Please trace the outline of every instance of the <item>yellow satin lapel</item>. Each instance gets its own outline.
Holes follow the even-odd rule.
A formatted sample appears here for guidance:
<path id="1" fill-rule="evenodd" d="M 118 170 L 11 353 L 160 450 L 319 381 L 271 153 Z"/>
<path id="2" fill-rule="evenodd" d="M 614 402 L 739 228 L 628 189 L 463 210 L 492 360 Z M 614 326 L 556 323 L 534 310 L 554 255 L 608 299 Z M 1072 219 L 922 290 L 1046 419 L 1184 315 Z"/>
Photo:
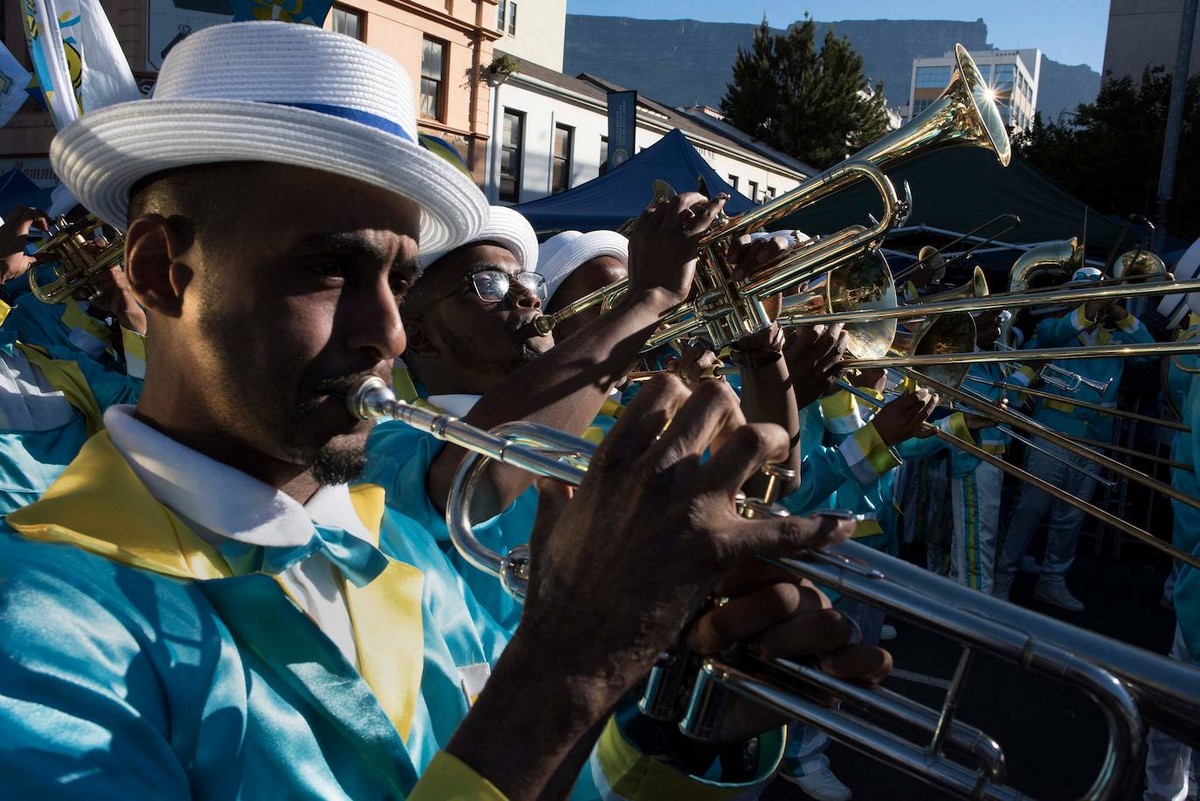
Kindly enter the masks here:
<path id="1" fill-rule="evenodd" d="M 387 568 L 373 581 L 361 589 L 349 581 L 344 584 L 361 674 L 376 695 L 382 707 L 403 739 L 407 740 L 412 726 L 416 700 L 419 696 L 423 664 L 423 572 L 403 562 L 390 561 Z M 351 489 L 351 500 L 362 522 L 374 536 L 377 544 L 384 507 L 384 489 L 378 485 L 362 484 Z"/>
<path id="2" fill-rule="evenodd" d="M 7 516 L 7 522 L 14 530 L 31 539 L 67 543 L 127 565 L 181 578 L 210 579 L 228 577 L 232 573 L 219 554 L 195 534 L 171 511 L 155 500 L 112 444 L 107 431 L 88 439 L 78 456 L 38 501 Z"/>
<path id="3" fill-rule="evenodd" d="M 17 346 L 30 362 L 39 368 L 43 374 L 54 388 L 63 392 L 66 400 L 84 416 L 88 434 L 92 435 L 104 429 L 103 413 L 95 397 L 77 362 L 68 360 L 54 359 L 41 349 L 35 346 L 17 342 Z"/>

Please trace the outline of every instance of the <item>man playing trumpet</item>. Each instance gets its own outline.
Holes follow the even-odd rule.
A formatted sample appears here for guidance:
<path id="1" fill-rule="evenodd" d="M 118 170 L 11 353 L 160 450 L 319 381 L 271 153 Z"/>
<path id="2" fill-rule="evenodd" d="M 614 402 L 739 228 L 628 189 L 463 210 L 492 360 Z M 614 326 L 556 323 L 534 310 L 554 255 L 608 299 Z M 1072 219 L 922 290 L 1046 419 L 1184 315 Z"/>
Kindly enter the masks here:
<path id="1" fill-rule="evenodd" d="M 94 111 L 56 137 L 51 157 L 64 182 L 100 217 L 127 226 L 125 273 L 147 315 L 151 337 L 144 391 L 136 407 L 115 407 L 106 414 L 108 433 L 94 437 L 42 500 L 9 516 L 0 540 L 2 766 L 8 787 L 18 797 L 237 798 L 289 795 L 329 798 L 537 798 L 569 787 L 611 713 L 712 590 L 731 600 L 699 619 L 689 635 L 701 654 L 751 636 L 768 652 L 821 655 L 823 667 L 845 677 L 876 679 L 888 668 L 885 652 L 846 644 L 850 631 L 813 589 L 742 564 L 747 557 L 821 546 L 847 536 L 846 526 L 829 517 L 747 520 L 736 515 L 734 494 L 762 463 L 785 458 L 788 437 L 774 426 L 747 426 L 729 390 L 712 384 L 690 394 L 671 379 L 653 384 L 615 427 L 574 500 L 554 489 L 533 537 L 534 570 L 524 620 L 466 717 L 426 761 L 412 738 L 438 736 L 422 729 L 422 624 L 428 620 L 425 572 L 378 550 L 379 494 L 346 487 L 363 465 L 369 425 L 347 413 L 346 395 L 366 376 L 387 377 L 406 343 L 398 307 L 418 279 L 417 254 L 467 242 L 485 221 L 485 201 L 470 181 L 417 147 L 408 78 L 392 61 L 349 37 L 298 25 L 247 23 L 209 28 L 178 44 L 164 64 L 155 98 Z M 734 744 L 777 722 L 737 713 L 725 733 Z M 629 760 L 613 792 L 635 792 L 647 766 Z M 654 211 L 656 225 L 679 224 L 681 204 Z M 704 771 L 714 756 L 691 752 L 675 760 Z M 703 463 L 699 457 L 716 439 L 725 444 Z"/>

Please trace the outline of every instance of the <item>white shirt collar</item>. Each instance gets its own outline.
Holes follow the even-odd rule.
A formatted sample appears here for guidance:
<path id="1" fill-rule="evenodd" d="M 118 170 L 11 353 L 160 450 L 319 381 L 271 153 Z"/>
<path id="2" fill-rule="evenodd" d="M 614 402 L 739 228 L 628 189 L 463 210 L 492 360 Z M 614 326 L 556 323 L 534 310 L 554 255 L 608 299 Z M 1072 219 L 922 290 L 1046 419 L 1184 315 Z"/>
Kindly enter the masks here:
<path id="1" fill-rule="evenodd" d="M 104 420 L 112 442 L 153 496 L 182 517 L 211 545 L 225 538 L 252 545 L 289 547 L 306 544 L 312 536 L 314 523 L 341 528 L 364 539 L 370 538 L 354 510 L 346 485 L 323 487 L 304 506 L 284 493 L 245 473 L 208 457 L 180 443 L 136 418 L 132 405 L 115 405 L 105 411 Z"/>
<path id="2" fill-rule="evenodd" d="M 459 418 L 465 417 L 480 399 L 481 395 L 463 394 L 447 394 L 443 395 L 430 395 L 426 400 L 431 404 L 447 413 Z"/>

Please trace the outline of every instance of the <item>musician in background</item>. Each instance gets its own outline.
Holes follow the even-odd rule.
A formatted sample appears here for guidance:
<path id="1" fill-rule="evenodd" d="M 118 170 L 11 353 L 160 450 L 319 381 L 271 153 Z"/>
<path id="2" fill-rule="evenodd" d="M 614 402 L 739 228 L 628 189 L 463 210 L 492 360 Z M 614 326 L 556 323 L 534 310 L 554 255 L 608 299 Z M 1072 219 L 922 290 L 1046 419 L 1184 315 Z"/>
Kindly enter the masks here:
<path id="1" fill-rule="evenodd" d="M 130 372 L 118 371 L 113 364 L 103 364 L 77 349 L 61 344 L 19 340 L 12 321 L 13 309 L 0 300 L 0 514 L 6 514 L 37 500 L 76 456 L 89 436 L 103 429 L 103 412 L 114 404 L 135 402 L 140 392 L 145 363 L 134 350 L 135 346 L 144 354 L 143 337 L 128 330 Z M 45 216 L 33 209 L 17 209 L 0 228 L 0 250 L 5 266 L 5 280 L 20 280 L 38 261 L 25 253 L 25 239 L 34 220 L 45 224 Z M 137 305 L 121 267 L 112 267 L 104 277 L 120 307 Z M 21 295 L 21 305 L 44 306 L 29 293 Z"/>
<path id="2" fill-rule="evenodd" d="M 940 448 L 938 441 L 915 439 L 937 404 L 937 396 L 923 389 L 901 395 L 884 404 L 879 412 L 847 391 L 825 385 L 818 399 L 803 387 L 797 387 L 798 403 L 805 403 L 801 408 L 801 474 L 799 488 L 782 501 L 791 512 L 801 514 L 823 507 L 835 507 L 864 515 L 856 524 L 853 539 L 889 554 L 896 554 L 896 517 L 892 492 L 892 477 L 904 450 L 908 456 Z M 793 725 L 780 777 L 819 801 L 847 801 L 852 791 L 835 775 L 826 752 L 830 740 L 822 731 L 802 724 Z M 839 324 L 823 331 L 821 326 L 794 332 L 786 350 L 790 367 L 799 375 L 814 374 L 796 362 L 831 346 L 840 355 L 846 347 L 846 335 Z M 835 597 L 835 607 L 854 621 L 864 643 L 879 644 L 884 618 L 883 611 L 851 599 Z M 846 380 L 883 402 L 886 372 L 882 370 L 858 371 Z"/>
<path id="3" fill-rule="evenodd" d="M 108 410 L 108 433 L 94 437 L 43 500 L 10 515 L 0 537 L 0 767 L 14 796 L 228 799 L 279 795 L 334 798 L 467 796 L 526 800 L 562 791 L 578 771 L 607 719 L 711 590 L 732 598 L 698 622 L 693 642 L 702 654 L 728 646 L 727 632 L 774 634 L 770 646 L 792 656 L 807 651 L 843 678 L 878 679 L 887 669 L 886 653 L 847 645 L 844 625 L 832 636 L 820 594 L 777 577 L 751 582 L 726 572 L 753 555 L 776 555 L 836 541 L 849 533 L 831 517 L 752 520 L 737 517 L 733 499 L 745 476 L 788 453 L 787 434 L 772 426 L 747 427 L 730 392 L 711 382 L 691 395 L 674 379 L 654 383 L 614 429 L 573 500 L 554 490 L 533 537 L 533 574 L 524 622 L 450 742 L 426 764 L 410 746 L 421 705 L 419 627 L 425 615 L 424 573 L 377 550 L 380 492 L 346 487 L 363 464 L 369 424 L 348 414 L 345 395 L 365 376 L 387 376 L 406 341 L 397 307 L 418 277 L 418 247 L 455 249 L 483 226 L 486 202 L 467 178 L 417 147 L 408 76 L 385 56 L 346 36 L 298 24 L 245 23 L 208 28 L 177 44 L 163 66 L 155 98 L 94 111 L 56 136 L 50 156 L 63 181 L 101 217 L 128 224 L 125 268 L 154 334 L 140 404 Z M 629 770 L 616 792 L 636 794 L 671 755 L 638 760 L 629 741 L 606 742 Z M 782 581 L 794 589 L 783 608 L 770 616 L 752 594 Z M 680 228 L 684 201 L 648 215 L 655 229 Z M 350 108 L 331 107 L 351 80 L 359 89 Z M 732 718 L 723 733 L 740 749 L 748 735 Z M 690 752 L 699 770 L 714 759 Z M 701 463 L 714 439 L 726 443 Z"/>
<path id="4" fill-rule="evenodd" d="M 577 231 L 562 231 L 541 244 L 537 269 L 547 278 L 547 297 L 544 312 L 550 315 L 601 288 L 628 277 L 628 239 L 618 232 L 600 230 L 584 233 Z M 599 317 L 603 310 L 603 304 L 597 304 L 590 308 L 558 322 L 554 329 L 555 340 L 561 342 L 587 323 Z"/>
<path id="5" fill-rule="evenodd" d="M 1066 574 L 1074 559 L 1085 512 L 1025 483 L 1021 486 L 997 563 L 994 593 L 1007 599 L 1016 570 L 1042 518 L 1049 517 L 1046 553 L 1034 592 L 1034 599 L 1071 611 L 1083 611 L 1084 605 L 1066 587 Z M 1153 338 L 1144 325 L 1121 305 L 1109 300 L 1092 300 L 1058 317 L 1047 317 L 1038 323 L 1034 337 L 1038 347 L 1052 348 L 1071 345 L 1094 346 L 1151 342 Z M 1038 447 L 1048 452 L 1030 452 L 1026 470 L 1079 498 L 1090 501 L 1097 483 L 1090 473 L 1096 469 L 1091 461 L 1037 438 Z M 1076 396 L 1048 385 L 1045 390 L 1062 396 L 1061 400 L 1037 400 L 1033 416 L 1037 422 L 1068 437 L 1096 439 L 1108 423 L 1097 411 L 1076 407 L 1070 400 Z M 1100 396 L 1085 398 L 1090 402 L 1115 407 L 1125 360 L 1116 356 L 1071 360 L 1069 369 L 1085 378 L 1109 384 L 1102 395 L 1085 386 L 1077 390 Z M 1084 266 L 1074 273 L 1071 285 L 1087 284 L 1102 279 L 1100 270 Z"/>
<path id="6" fill-rule="evenodd" d="M 1171 397 L 1171 405 L 1180 412 L 1180 418 L 1192 430 L 1175 432 L 1170 458 L 1194 469 L 1173 468 L 1171 472 L 1172 487 L 1192 497 L 1200 499 L 1200 488 L 1195 471 L 1200 465 L 1200 442 L 1196 435 L 1200 422 L 1200 360 L 1193 356 L 1170 357 L 1165 390 Z M 1172 801 L 1191 797 L 1195 791 L 1195 764 L 1193 748 L 1152 727 L 1147 733 L 1146 786 L 1142 801 Z M 1195 655 L 1200 654 L 1200 594 L 1197 590 L 1196 570 L 1178 561 L 1173 561 L 1172 568 L 1177 587 L 1186 570 L 1188 575 L 1187 586 L 1181 594 L 1175 589 L 1173 608 L 1178 618 L 1169 654 L 1172 659 L 1200 665 Z M 1188 553 L 1200 555 L 1200 511 L 1172 499 L 1173 524 L 1171 544 Z M 1192 292 L 1185 300 L 1190 303 L 1184 332 L 1196 332 L 1200 327 L 1200 296 Z M 1179 274 L 1178 280 L 1192 280 L 1196 275 Z M 1172 301 L 1165 298 L 1160 307 L 1161 311 Z"/>

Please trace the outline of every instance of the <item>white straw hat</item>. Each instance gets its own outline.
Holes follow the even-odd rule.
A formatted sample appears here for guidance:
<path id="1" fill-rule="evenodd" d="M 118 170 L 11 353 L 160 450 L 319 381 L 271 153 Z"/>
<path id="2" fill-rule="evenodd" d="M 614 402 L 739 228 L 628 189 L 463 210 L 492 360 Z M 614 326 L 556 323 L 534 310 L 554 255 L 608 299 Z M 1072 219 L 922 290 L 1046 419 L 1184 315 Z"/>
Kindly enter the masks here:
<path id="1" fill-rule="evenodd" d="M 586 233 L 575 231 L 563 231 L 542 244 L 537 271 L 545 277 L 547 284 L 547 299 L 552 298 L 557 289 L 579 266 L 592 259 L 602 256 L 611 256 L 624 262 L 628 261 L 628 240 L 620 234 L 612 231 L 600 230 Z"/>
<path id="2" fill-rule="evenodd" d="M 1200 313 L 1200 291 L 1184 294 L 1173 294 L 1164 296 L 1159 302 L 1158 310 L 1168 321 L 1171 328 L 1179 325 L 1189 310 Z M 1176 281 L 1200 279 L 1200 239 L 1197 239 L 1182 255 L 1171 270 Z"/>
<path id="3" fill-rule="evenodd" d="M 488 214 L 488 219 L 482 230 L 475 235 L 451 248 L 444 248 L 433 251 L 422 251 L 419 259 L 420 267 L 424 269 L 452 251 L 476 243 L 493 242 L 503 246 L 514 254 L 524 271 L 533 271 L 538 264 L 539 248 L 535 231 L 523 215 L 508 206 L 490 206 Z"/>
<path id="4" fill-rule="evenodd" d="M 138 180 L 155 173 L 188 165 L 244 161 L 278 163 L 312 168 L 361 181 L 413 200 L 421 209 L 420 250 L 446 248 L 475 234 L 486 218 L 486 198 L 463 173 L 418 145 L 410 77 L 393 59 L 351 37 L 302 24 L 256 21 L 215 26 L 192 34 L 174 47 L 162 65 L 153 99 L 122 103 L 91 112 L 61 131 L 52 142 L 50 156 L 55 172 L 88 209 L 107 222 L 125 229 L 130 189 Z"/>

